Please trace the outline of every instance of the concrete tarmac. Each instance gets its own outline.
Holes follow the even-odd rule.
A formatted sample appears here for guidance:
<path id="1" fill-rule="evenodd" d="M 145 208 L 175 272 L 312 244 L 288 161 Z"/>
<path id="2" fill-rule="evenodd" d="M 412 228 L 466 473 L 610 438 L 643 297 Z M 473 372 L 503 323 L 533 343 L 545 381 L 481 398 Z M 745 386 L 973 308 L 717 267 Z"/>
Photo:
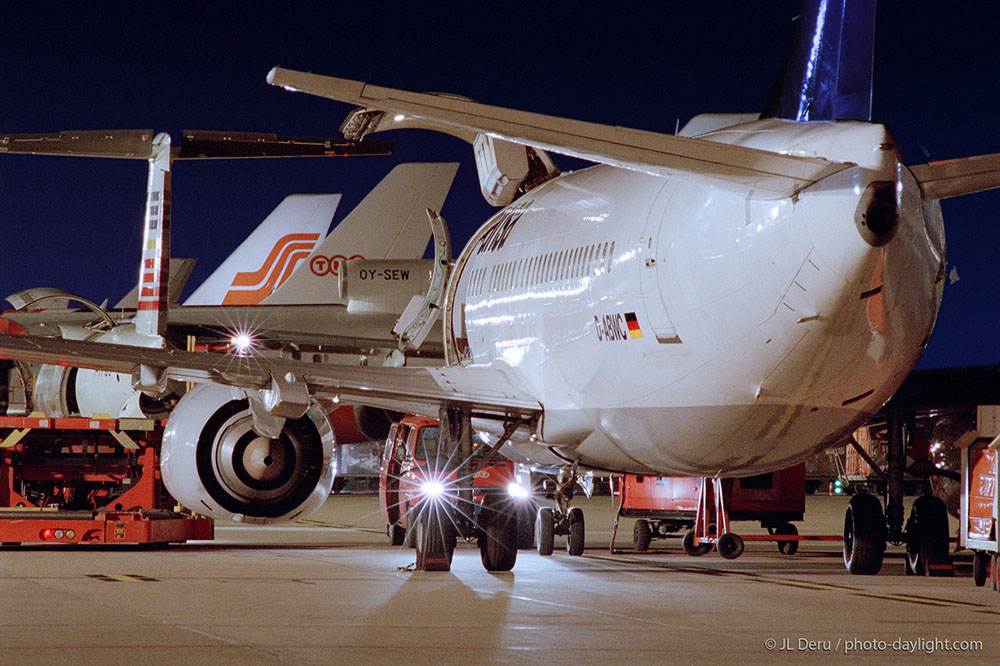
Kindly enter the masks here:
<path id="1" fill-rule="evenodd" d="M 388 546 L 374 496 L 333 496 L 316 516 L 291 527 L 265 528 L 218 524 L 216 540 L 152 550 L 125 547 L 83 548 L 25 546 L 0 550 L 0 665 L 139 664 L 476 664 L 800 664 L 996 664 L 1000 659 L 1000 593 L 973 586 L 969 558 L 959 558 L 956 578 L 906 577 L 900 548 L 891 548 L 879 576 L 850 576 L 844 569 L 838 543 L 804 542 L 795 556 L 781 555 L 773 543 L 752 542 L 740 559 L 728 561 L 713 553 L 696 559 L 683 554 L 678 538 L 656 541 L 648 554 L 630 553 L 633 520 L 623 520 L 616 545 L 622 552 L 608 552 L 614 510 L 608 496 L 579 501 L 587 518 L 587 550 L 582 557 L 568 557 L 559 538 L 553 557 L 522 550 L 512 573 L 491 574 L 483 570 L 476 547 L 459 544 L 450 573 L 412 572 L 413 550 Z M 839 533 L 847 497 L 812 496 L 801 533 Z M 738 533 L 762 533 L 750 523 L 735 523 Z"/>

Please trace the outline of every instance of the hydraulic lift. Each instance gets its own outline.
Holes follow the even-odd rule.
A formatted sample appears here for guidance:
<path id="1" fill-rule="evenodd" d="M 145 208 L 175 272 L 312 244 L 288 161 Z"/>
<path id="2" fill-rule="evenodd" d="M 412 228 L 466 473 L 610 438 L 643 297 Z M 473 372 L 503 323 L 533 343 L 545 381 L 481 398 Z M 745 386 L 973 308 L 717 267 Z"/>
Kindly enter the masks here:
<path id="1" fill-rule="evenodd" d="M 164 422 L 151 419 L 51 418 L 35 412 L 28 416 L 0 416 L 0 543 L 6 546 L 30 543 L 87 544 L 158 544 L 213 539 L 213 520 L 173 509 L 173 501 L 162 486 L 159 467 L 159 445 Z"/>

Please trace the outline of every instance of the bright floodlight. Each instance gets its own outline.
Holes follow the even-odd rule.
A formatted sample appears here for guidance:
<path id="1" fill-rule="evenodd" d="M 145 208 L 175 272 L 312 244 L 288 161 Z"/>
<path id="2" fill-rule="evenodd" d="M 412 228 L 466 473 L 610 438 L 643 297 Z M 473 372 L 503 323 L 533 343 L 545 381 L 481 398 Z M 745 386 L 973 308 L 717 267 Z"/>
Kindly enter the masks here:
<path id="1" fill-rule="evenodd" d="M 428 497 L 438 497 L 444 493 L 444 487 L 442 483 L 438 481 L 426 481 L 421 486 L 421 492 Z"/>
<path id="2" fill-rule="evenodd" d="M 507 490 L 508 494 L 513 498 L 518 499 L 524 499 L 529 497 L 529 491 L 522 485 L 516 482 L 512 482 L 508 485 Z"/>
<path id="3" fill-rule="evenodd" d="M 255 340 L 251 333 L 244 331 L 239 331 L 231 336 L 230 341 L 235 353 L 241 356 L 247 356 L 253 349 Z"/>

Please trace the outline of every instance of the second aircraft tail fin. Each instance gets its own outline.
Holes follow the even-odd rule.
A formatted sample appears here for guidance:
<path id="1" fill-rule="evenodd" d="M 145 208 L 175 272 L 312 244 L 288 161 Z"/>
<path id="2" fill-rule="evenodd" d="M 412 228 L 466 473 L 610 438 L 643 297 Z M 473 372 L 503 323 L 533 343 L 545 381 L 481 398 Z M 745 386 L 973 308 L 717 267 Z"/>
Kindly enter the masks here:
<path id="1" fill-rule="evenodd" d="M 329 303 L 338 300 L 336 259 L 422 259 L 431 235 L 426 209 L 440 211 L 457 171 L 458 163 L 404 163 L 396 166 L 334 229 L 331 233 L 296 270 L 281 287 L 263 301 L 266 305 L 282 304 Z"/>
<path id="2" fill-rule="evenodd" d="M 319 195 L 300 195 L 287 196 L 255 230 L 185 301 L 183 305 L 253 305 L 259 303 L 276 289 L 290 276 L 301 261 L 313 251 L 328 229 L 340 200 L 341 194 Z"/>

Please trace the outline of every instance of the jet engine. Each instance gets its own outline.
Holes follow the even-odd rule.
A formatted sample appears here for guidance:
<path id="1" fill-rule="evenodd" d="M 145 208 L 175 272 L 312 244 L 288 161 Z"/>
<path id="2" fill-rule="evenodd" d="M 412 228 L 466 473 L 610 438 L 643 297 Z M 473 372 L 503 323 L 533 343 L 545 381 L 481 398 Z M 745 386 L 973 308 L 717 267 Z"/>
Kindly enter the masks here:
<path id="1" fill-rule="evenodd" d="M 285 522 L 297 519 L 318 509 L 330 494 L 336 470 L 334 434 L 324 411 L 314 399 L 304 415 L 296 419 L 286 419 L 277 438 L 264 437 L 254 430 L 254 418 L 246 390 L 202 383 L 180 399 L 167 421 L 161 449 L 161 471 L 164 484 L 173 497 L 186 507 L 208 516 L 258 524 Z"/>
<path id="2" fill-rule="evenodd" d="M 107 414 L 113 418 L 126 417 L 163 417 L 169 409 L 169 400 L 177 396 L 169 393 L 161 398 L 155 398 L 133 389 L 131 376 L 112 372 L 53 365 L 39 367 L 35 381 L 34 400 L 35 408 L 53 417 L 78 416 L 92 417 L 98 414 Z M 137 334 L 132 324 L 117 326 L 108 331 L 95 334 L 88 330 L 75 327 L 62 327 L 63 336 L 69 339 L 79 339 L 144 347 L 159 347 L 163 345 L 162 338 Z"/>

